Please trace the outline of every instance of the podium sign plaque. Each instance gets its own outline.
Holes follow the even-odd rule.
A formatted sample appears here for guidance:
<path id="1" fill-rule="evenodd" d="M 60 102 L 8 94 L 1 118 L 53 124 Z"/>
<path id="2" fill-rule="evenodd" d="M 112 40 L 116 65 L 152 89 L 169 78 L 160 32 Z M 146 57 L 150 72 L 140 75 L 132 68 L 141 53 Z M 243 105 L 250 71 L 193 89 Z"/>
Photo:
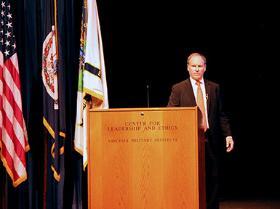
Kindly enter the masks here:
<path id="1" fill-rule="evenodd" d="M 88 199 L 89 209 L 205 209 L 204 173 L 201 161 L 201 144 L 198 138 L 198 125 L 197 107 L 192 108 L 145 108 L 94 110 L 89 110 L 88 125 Z"/>

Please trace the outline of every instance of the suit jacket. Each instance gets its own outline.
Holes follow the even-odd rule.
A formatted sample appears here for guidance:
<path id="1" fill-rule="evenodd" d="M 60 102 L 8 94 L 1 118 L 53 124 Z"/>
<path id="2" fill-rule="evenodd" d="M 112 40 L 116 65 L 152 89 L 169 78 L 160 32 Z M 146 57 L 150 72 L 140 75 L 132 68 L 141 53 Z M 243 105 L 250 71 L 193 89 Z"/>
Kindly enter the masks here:
<path id="1" fill-rule="evenodd" d="M 219 146 L 219 143 L 221 139 L 221 135 L 225 139 L 226 136 L 231 136 L 231 131 L 228 119 L 223 109 L 222 99 L 220 93 L 220 88 L 218 84 L 208 80 L 204 79 L 205 83 L 207 102 L 207 108 L 209 128 L 208 132 L 209 134 L 208 139 L 213 151 L 218 151 L 216 150 Z M 197 106 L 191 83 L 189 77 L 188 79 L 173 85 L 171 94 L 169 98 L 168 107 L 192 107 Z"/>

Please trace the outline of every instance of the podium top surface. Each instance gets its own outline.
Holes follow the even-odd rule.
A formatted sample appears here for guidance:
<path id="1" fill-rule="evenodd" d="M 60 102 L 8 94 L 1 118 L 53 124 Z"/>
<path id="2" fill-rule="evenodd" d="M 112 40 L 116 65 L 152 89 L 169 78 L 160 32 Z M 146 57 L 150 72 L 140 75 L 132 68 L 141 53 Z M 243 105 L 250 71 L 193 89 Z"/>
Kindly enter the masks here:
<path id="1" fill-rule="evenodd" d="M 162 107 L 144 108 L 118 108 L 100 109 L 91 109 L 88 111 L 93 112 L 121 112 L 138 111 L 173 111 L 190 110 L 196 110 L 197 108 L 197 106 L 193 107 Z"/>

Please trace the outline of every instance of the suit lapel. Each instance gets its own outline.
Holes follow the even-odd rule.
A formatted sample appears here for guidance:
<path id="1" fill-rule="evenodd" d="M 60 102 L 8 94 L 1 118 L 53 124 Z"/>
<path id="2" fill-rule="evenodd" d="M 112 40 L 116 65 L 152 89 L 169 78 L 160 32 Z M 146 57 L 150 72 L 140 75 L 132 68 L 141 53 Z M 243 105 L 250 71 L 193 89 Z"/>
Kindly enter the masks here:
<path id="1" fill-rule="evenodd" d="M 186 91 L 187 95 L 191 96 L 189 97 L 190 101 L 188 102 L 192 103 L 189 105 L 194 106 L 198 105 L 196 103 L 194 92 L 189 78 L 186 80 Z"/>
<path id="2" fill-rule="evenodd" d="M 210 83 L 206 80 L 205 81 L 205 87 L 206 95 L 207 107 L 207 111 L 209 115 L 209 110 L 210 104 L 211 100 L 210 102 L 211 98 L 210 96 L 211 94 L 211 87 Z"/>

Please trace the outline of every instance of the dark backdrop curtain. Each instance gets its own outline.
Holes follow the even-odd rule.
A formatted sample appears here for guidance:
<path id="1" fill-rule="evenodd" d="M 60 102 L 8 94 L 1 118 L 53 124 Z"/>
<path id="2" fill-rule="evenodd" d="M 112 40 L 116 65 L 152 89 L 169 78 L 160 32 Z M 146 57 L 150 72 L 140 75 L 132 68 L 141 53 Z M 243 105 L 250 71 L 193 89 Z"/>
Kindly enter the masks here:
<path id="1" fill-rule="evenodd" d="M 23 0 L 19 1 L 13 0 L 12 5 L 15 25 L 19 64 L 22 88 L 23 109 L 28 132 L 30 146 L 30 150 L 27 154 L 27 158 L 28 180 L 24 182 L 16 188 L 13 187 L 1 163 L 0 166 L 0 208 L 6 209 L 39 209 L 43 208 L 44 196 L 44 168 L 44 145 L 42 116 L 42 89 L 41 68 L 42 46 L 42 6 L 45 0 Z M 73 148 L 73 143 L 76 103 L 79 54 L 80 25 L 81 9 L 82 1 L 72 0 L 58 0 L 58 18 L 63 24 L 59 25 L 61 33 L 60 38 L 62 41 L 63 60 L 66 89 L 66 128 L 65 155 L 65 183 L 63 199 L 64 199 L 64 209 L 77 209 L 86 208 L 86 203 L 81 201 L 86 198 L 86 187 L 82 187 L 83 181 L 87 180 L 82 169 L 82 158 Z"/>

